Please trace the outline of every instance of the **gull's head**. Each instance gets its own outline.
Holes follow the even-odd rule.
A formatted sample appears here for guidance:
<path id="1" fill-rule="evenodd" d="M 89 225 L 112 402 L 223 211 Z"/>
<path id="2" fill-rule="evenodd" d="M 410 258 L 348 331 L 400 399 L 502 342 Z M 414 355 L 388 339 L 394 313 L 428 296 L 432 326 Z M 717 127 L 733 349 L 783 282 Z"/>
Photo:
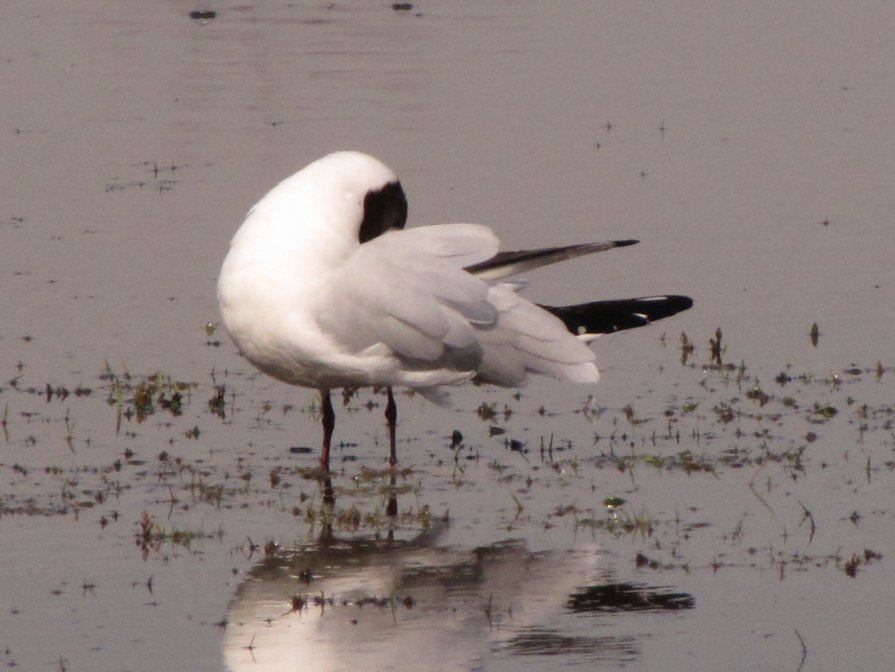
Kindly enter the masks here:
<path id="1" fill-rule="evenodd" d="M 320 297 L 320 284 L 330 271 L 356 251 L 361 244 L 390 230 L 404 228 L 407 215 L 407 202 L 396 174 L 380 161 L 361 152 L 343 151 L 325 156 L 284 180 L 270 191 L 254 206 L 233 238 L 219 275 L 218 294 L 224 321 L 242 351 L 264 370 L 264 345 L 271 336 L 267 329 L 279 324 L 274 316 L 289 316 L 295 307 L 306 305 L 310 297 Z"/>
<path id="2" fill-rule="evenodd" d="M 393 171 L 376 158 L 357 151 L 342 151 L 324 156 L 280 183 L 255 205 L 242 228 L 260 229 L 286 247 L 290 241 L 302 246 L 315 242 L 336 253 L 365 242 L 389 230 L 403 228 L 407 218 L 407 202 L 399 180 Z"/>
<path id="3" fill-rule="evenodd" d="M 344 200 L 353 208 L 360 207 L 360 218 L 357 231 L 358 242 L 363 243 L 391 229 L 404 229 L 407 217 L 407 201 L 399 179 L 393 171 L 375 157 L 356 151 L 341 151 L 326 156 L 309 165 L 302 173 L 307 173 L 327 191 Z M 357 223 L 357 216 L 351 218 Z"/>

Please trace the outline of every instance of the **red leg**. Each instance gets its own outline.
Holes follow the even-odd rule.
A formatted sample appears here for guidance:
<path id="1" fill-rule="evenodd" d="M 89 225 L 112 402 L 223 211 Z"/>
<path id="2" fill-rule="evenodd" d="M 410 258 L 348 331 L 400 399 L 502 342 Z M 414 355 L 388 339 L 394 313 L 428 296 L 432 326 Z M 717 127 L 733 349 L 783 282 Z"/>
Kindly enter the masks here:
<path id="1" fill-rule="evenodd" d="M 335 421 L 335 416 L 330 397 L 329 390 L 320 388 L 323 432 L 323 442 L 320 460 L 321 466 L 324 471 L 329 471 L 329 458 L 331 442 Z"/>
<path id="2" fill-rule="evenodd" d="M 388 466 L 394 468 L 398 461 L 398 453 L 395 447 L 395 428 L 398 418 L 398 406 L 395 402 L 395 396 L 392 392 L 392 388 L 388 386 L 388 402 L 385 407 L 385 420 L 388 424 Z"/>
<path id="3" fill-rule="evenodd" d="M 389 465 L 392 469 L 397 465 L 396 446 L 396 429 L 397 409 L 393 394 L 391 387 L 387 387 L 387 395 L 388 399 L 385 414 L 388 428 L 390 453 L 389 458 Z"/>

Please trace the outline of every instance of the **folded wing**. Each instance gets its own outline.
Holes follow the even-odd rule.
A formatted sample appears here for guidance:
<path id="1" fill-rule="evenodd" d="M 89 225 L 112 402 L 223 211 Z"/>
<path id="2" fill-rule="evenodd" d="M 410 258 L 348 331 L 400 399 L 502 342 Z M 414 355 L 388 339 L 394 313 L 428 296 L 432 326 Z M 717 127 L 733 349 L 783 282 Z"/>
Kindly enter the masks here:
<path id="1" fill-rule="evenodd" d="M 385 344 L 408 372 L 427 370 L 452 370 L 472 373 L 480 380 L 501 385 L 521 385 L 529 371 L 580 382 L 597 382 L 598 374 L 592 350 L 570 333 L 560 318 L 517 295 L 516 286 L 487 280 L 465 270 L 497 257 L 497 239 L 487 227 L 469 224 L 454 224 L 390 231 L 360 246 L 339 270 L 319 314 L 320 325 L 352 352 L 378 351 Z M 539 266 L 570 257 L 562 251 L 546 262 L 547 255 L 536 255 Z"/>
<path id="2" fill-rule="evenodd" d="M 475 371 L 483 353 L 475 334 L 477 328 L 490 327 L 498 321 L 498 311 L 488 300 L 489 286 L 462 270 L 464 266 L 494 256 L 499 242 L 487 227 L 469 224 L 426 226 L 402 231 L 390 231 L 362 245 L 335 273 L 330 292 L 321 308 L 319 319 L 322 328 L 335 337 L 350 351 L 358 354 L 383 343 L 411 370 L 446 368 L 461 371 Z"/>

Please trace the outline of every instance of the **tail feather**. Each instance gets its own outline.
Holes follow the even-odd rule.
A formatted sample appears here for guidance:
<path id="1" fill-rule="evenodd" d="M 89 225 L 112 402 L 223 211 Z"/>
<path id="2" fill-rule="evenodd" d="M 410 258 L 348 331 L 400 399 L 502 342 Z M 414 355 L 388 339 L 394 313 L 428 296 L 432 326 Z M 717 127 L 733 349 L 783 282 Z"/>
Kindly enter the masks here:
<path id="1" fill-rule="evenodd" d="M 599 301 L 566 306 L 540 306 L 561 319 L 570 332 L 577 335 L 590 335 L 594 336 L 643 326 L 660 319 L 668 317 L 688 309 L 694 304 L 691 298 L 679 295 L 663 295 L 628 299 Z"/>

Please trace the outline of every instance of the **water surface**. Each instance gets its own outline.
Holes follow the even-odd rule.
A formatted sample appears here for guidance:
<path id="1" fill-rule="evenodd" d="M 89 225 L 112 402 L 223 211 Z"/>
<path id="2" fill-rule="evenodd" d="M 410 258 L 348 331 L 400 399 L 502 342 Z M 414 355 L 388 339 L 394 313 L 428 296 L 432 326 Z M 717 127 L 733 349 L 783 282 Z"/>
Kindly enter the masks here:
<path id="1" fill-rule="evenodd" d="M 4 435 L 0 442 L 0 627 L 3 662 L 28 670 L 287 669 L 313 661 L 318 669 L 603 669 L 885 669 L 891 657 L 892 514 L 895 284 L 891 253 L 895 16 L 886 5 L 822 3 L 633 6 L 628 3 L 417 3 L 407 12 L 385 3 L 217 3 L 213 21 L 194 21 L 183 2 L 9 2 L 0 9 L 0 403 Z M 382 398 L 367 390 L 338 411 L 334 512 L 313 472 L 320 436 L 313 395 L 256 375 L 218 328 L 214 285 L 227 244 L 249 207 L 276 182 L 324 153 L 345 147 L 374 153 L 399 172 L 410 200 L 411 224 L 474 220 L 492 226 L 509 248 L 636 236 L 642 244 L 537 273 L 528 296 L 552 303 L 673 292 L 695 297 L 693 310 L 655 326 L 598 340 L 603 381 L 591 390 L 539 379 L 520 392 L 459 388 L 450 410 L 400 396 L 399 471 L 393 485 L 387 472 Z M 721 327 L 720 358 L 710 347 Z"/>

